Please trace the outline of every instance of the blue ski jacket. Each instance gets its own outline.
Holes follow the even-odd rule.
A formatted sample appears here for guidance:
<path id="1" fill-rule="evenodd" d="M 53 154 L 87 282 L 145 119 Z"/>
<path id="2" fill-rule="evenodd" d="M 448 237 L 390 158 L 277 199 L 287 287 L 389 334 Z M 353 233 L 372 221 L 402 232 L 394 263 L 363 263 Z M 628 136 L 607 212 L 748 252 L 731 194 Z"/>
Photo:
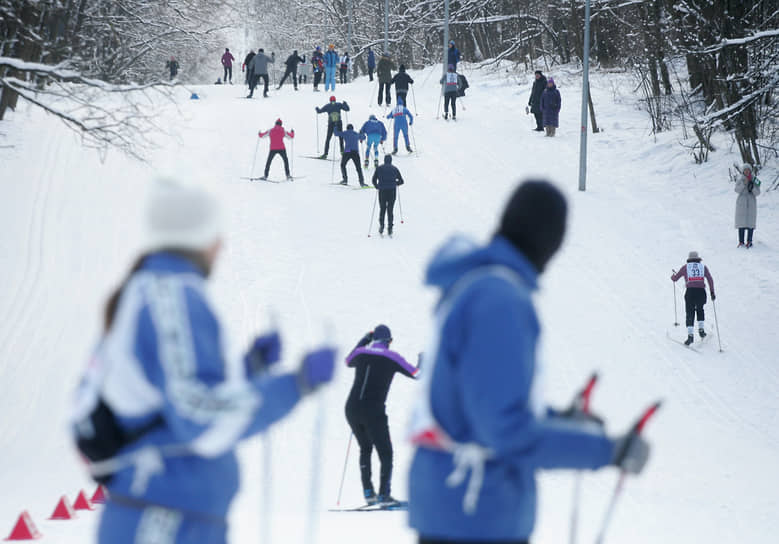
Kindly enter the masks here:
<path id="1" fill-rule="evenodd" d="M 367 63 L 369 68 L 375 68 L 376 66 L 375 54 L 371 49 L 368 53 L 367 59 Z"/>
<path id="2" fill-rule="evenodd" d="M 409 125 L 413 125 L 413 117 L 409 110 L 403 105 L 399 104 L 387 115 L 386 119 L 394 119 L 395 132 L 401 128 L 405 128 Z M 406 120 L 406 116 L 408 117 L 409 121 Z"/>
<path id="3" fill-rule="evenodd" d="M 505 238 L 498 236 L 482 248 L 461 237 L 448 241 L 435 256 L 426 271 L 426 283 L 439 288 L 449 312 L 439 317 L 431 352 L 424 355 L 432 360 L 429 394 L 430 406 L 438 425 L 458 444 L 475 443 L 491 451 L 484 467 L 484 477 L 473 513 L 464 511 L 464 495 L 468 482 L 450 488 L 445 481 L 454 469 L 454 457 L 448 450 L 422 446 L 416 448 L 409 477 L 410 524 L 423 538 L 457 541 L 524 541 L 530 538 L 535 522 L 536 495 L 535 470 L 556 468 L 593 469 L 609 464 L 615 444 L 604 435 L 602 429 L 565 420 L 548 418 L 543 407 L 536 404 L 535 379 L 539 370 L 536 353 L 540 327 L 531 297 L 537 285 L 537 272 L 531 263 Z"/>
<path id="4" fill-rule="evenodd" d="M 360 130 L 360 133 L 365 135 L 376 134 L 380 135 L 382 141 L 386 140 L 387 132 L 384 124 L 373 116 L 369 120 L 364 123 Z"/>
<path id="5" fill-rule="evenodd" d="M 125 459 L 124 467 L 115 472 L 108 486 L 110 497 L 142 505 L 158 505 L 212 520 L 225 519 L 230 503 L 239 487 L 239 468 L 234 449 L 240 440 L 262 431 L 288 413 L 302 396 L 293 373 L 259 377 L 246 376 L 246 371 L 226 364 L 220 325 L 207 298 L 204 274 L 190 261 L 177 254 L 161 252 L 150 255 L 124 287 L 112 325 L 95 352 L 88 372 L 78 391 L 77 406 L 85 406 L 99 397 L 111 409 L 121 429 L 131 434 L 161 416 L 161 423 L 132 443 L 121 449 L 117 458 Z M 96 373 L 102 377 L 98 380 L 88 379 Z M 154 455 L 140 456 L 141 450 Z"/>
<path id="6" fill-rule="evenodd" d="M 329 50 L 325 53 L 324 57 L 325 67 L 337 67 L 340 63 L 340 56 L 335 50 Z"/>
<path id="7" fill-rule="evenodd" d="M 341 131 L 336 130 L 333 134 L 337 137 L 343 138 L 344 142 L 344 151 L 346 152 L 359 151 L 359 142 L 364 140 L 365 136 L 353 130 L 349 130 Z"/>

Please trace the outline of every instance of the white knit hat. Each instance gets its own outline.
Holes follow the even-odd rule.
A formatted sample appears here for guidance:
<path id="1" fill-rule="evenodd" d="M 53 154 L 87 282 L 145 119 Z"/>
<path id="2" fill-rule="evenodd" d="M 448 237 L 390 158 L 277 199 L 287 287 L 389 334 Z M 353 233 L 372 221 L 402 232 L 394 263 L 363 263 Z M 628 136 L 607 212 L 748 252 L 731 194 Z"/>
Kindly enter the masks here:
<path id="1" fill-rule="evenodd" d="M 221 226 L 219 205 L 215 197 L 200 188 L 182 185 L 169 177 L 156 180 L 149 197 L 146 208 L 146 251 L 168 249 L 204 250 L 217 241 L 221 234 Z"/>

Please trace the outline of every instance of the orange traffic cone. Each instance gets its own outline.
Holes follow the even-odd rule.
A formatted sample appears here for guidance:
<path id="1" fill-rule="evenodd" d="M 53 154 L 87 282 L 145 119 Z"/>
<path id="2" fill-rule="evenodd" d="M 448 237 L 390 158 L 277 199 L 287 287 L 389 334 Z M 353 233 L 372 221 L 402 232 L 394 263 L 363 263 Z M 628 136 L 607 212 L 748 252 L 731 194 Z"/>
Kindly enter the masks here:
<path id="1" fill-rule="evenodd" d="M 24 511 L 19 517 L 17 522 L 10 534 L 4 541 L 12 541 L 31 540 L 40 538 L 42 535 L 37 529 L 27 511 Z"/>
<path id="2" fill-rule="evenodd" d="M 86 496 L 83 490 L 81 490 L 78 495 L 73 505 L 74 510 L 93 510 L 94 508 L 89 500 Z"/>
<path id="3" fill-rule="evenodd" d="M 52 520 L 69 520 L 75 518 L 75 513 L 72 508 L 68 501 L 66 496 L 62 496 L 59 501 L 53 513 L 49 519 Z"/>

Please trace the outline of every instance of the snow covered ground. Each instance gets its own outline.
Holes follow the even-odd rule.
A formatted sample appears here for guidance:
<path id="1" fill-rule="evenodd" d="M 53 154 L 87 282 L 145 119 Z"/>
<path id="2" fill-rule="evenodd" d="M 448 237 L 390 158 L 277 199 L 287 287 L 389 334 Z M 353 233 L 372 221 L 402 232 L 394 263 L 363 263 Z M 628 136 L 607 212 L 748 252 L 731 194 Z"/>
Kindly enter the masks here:
<path id="1" fill-rule="evenodd" d="M 395 161 L 407 181 L 400 191 L 403 219 L 393 240 L 367 236 L 375 193 L 328 185 L 341 178 L 332 163 L 303 157 L 317 154 L 315 106 L 326 104 L 329 93 L 286 87 L 268 99 L 244 100 L 241 86 L 196 87 L 200 101 L 180 90 L 178 108 L 167 106 L 161 117 L 171 130 L 146 166 L 111 152 L 103 162 L 57 121 L 23 106 L 2 125 L 6 136 L 0 154 L 0 264 L 3 270 L 0 295 L 0 534 L 5 537 L 19 513 L 28 508 L 48 542 L 80 543 L 91 539 L 98 514 L 84 513 L 74 522 L 46 521 L 60 495 L 91 487 L 71 447 L 66 429 L 68 398 L 98 332 L 102 300 L 125 273 L 138 247 L 141 204 L 154 173 L 165 172 L 209 186 L 223 197 L 229 214 L 226 250 L 213 278 L 214 296 L 238 350 L 276 314 L 283 331 L 287 363 L 295 365 L 302 351 L 322 341 L 329 322 L 344 356 L 365 330 L 382 321 L 392 326 L 396 349 L 412 358 L 424 345 L 433 293 L 421 285 L 422 271 L 433 249 L 455 230 L 484 239 L 493 232 L 503 202 L 519 178 L 547 176 L 569 195 L 572 214 L 567 242 L 543 279 L 538 301 L 543 323 L 544 379 L 549 402 L 563 406 L 594 368 L 602 373 L 593 408 L 607 419 L 610 432 L 622 432 L 649 402 L 662 397 L 666 405 L 647 431 L 655 453 L 644 475 L 629 481 L 607 540 L 621 543 L 775 542 L 779 527 L 779 467 L 779 362 L 773 330 L 779 306 L 778 194 L 759 196 L 757 242 L 753 250 L 737 250 L 733 218 L 735 195 L 726 170 L 736 157 L 723 139 L 706 165 L 695 166 L 673 132 L 650 138 L 647 117 L 635 108 L 629 80 L 620 74 L 595 74 L 592 83 L 599 124 L 606 130 L 590 139 L 588 192 L 577 192 L 580 85 L 576 73 L 553 73 L 563 96 L 561 127 L 553 140 L 533 131 L 524 110 L 532 78 L 518 87 L 507 73 L 465 72 L 472 84 L 455 123 L 436 119 L 438 69 L 416 72 L 412 157 L 402 151 Z M 358 514 L 326 512 L 335 504 L 349 433 L 342 411 L 352 374 L 343 368 L 323 401 L 309 400 L 272 432 L 272 542 L 304 542 L 310 485 L 315 414 L 324 406 L 323 448 L 316 460 L 321 469 L 319 542 L 413 542 L 403 513 Z M 683 328 L 674 328 L 670 275 L 694 248 L 714 275 L 723 354 L 714 335 L 697 353 L 667 340 L 667 332 L 682 340 Z M 241 447 L 245 484 L 231 511 L 231 542 L 260 541 L 263 500 L 268 496 L 262 470 L 265 451 L 259 438 Z M 249 174 L 258 128 L 269 128 L 278 116 L 295 131 L 293 183 L 277 184 L 240 180 Z M 566 540 L 573 478 L 569 472 L 543 474 L 535 544 L 550 544 Z M 417 383 L 398 378 L 387 403 L 396 451 L 394 495 L 403 499 L 411 450 L 404 440 L 404 427 Z M 580 542 L 593 539 L 617 475 L 611 469 L 584 477 Z M 351 104 L 349 119 L 358 128 L 376 108 L 373 85 L 363 78 L 334 93 Z M 342 504 L 360 503 L 357 457 L 352 447 Z M 254 173 L 261 174 L 268 143 L 262 140 Z M 282 178 L 281 161 L 276 159 L 270 177 Z M 712 305 L 708 304 L 708 329 L 714 333 Z M 322 139 L 326 120 L 322 115 L 318 127 Z"/>

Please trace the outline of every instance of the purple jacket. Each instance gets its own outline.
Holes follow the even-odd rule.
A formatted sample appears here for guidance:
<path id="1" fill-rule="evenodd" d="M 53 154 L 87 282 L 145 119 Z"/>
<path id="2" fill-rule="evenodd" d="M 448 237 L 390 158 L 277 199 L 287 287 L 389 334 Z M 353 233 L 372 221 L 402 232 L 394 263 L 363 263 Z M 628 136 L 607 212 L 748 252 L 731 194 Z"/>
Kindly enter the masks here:
<path id="1" fill-rule="evenodd" d="M 557 127 L 559 126 L 559 114 L 561 107 L 561 96 L 556 86 L 554 85 L 551 87 L 547 87 L 541 95 L 540 106 L 543 116 L 543 125 Z"/>
<path id="2" fill-rule="evenodd" d="M 221 63 L 226 67 L 232 67 L 232 62 L 235 60 L 233 56 L 230 52 L 225 52 L 222 57 L 221 59 Z"/>
<path id="3" fill-rule="evenodd" d="M 346 405 L 354 407 L 358 405 L 368 408 L 372 407 L 382 410 L 395 372 L 413 378 L 417 376 L 419 369 L 411 365 L 398 353 L 389 349 L 388 345 L 381 341 L 375 341 L 369 345 L 357 346 L 346 359 L 346 365 L 356 369 L 353 385 Z"/>
<path id="4" fill-rule="evenodd" d="M 705 289 L 704 277 L 708 282 L 710 291 L 712 296 L 715 296 L 713 280 L 708 268 L 699 262 L 689 261 L 681 267 L 679 271 L 671 276 L 671 280 L 675 282 L 682 277 L 686 278 L 686 288 L 698 288 Z"/>

